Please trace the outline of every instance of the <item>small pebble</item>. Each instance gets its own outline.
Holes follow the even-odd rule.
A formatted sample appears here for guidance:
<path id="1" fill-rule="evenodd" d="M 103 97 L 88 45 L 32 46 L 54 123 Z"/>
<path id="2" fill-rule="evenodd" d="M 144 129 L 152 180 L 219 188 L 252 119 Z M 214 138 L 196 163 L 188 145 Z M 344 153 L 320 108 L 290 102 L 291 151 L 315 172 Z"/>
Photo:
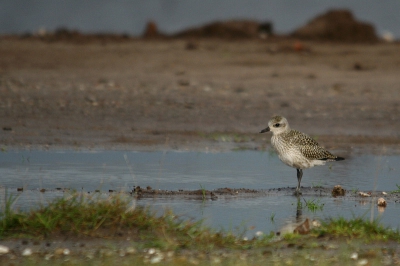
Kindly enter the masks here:
<path id="1" fill-rule="evenodd" d="M 338 185 L 334 186 L 334 187 L 331 193 L 333 197 L 342 196 L 346 195 L 345 194 L 345 190 L 339 185 Z"/>
<path id="2" fill-rule="evenodd" d="M 381 207 L 386 207 L 387 205 L 386 200 L 383 198 L 379 198 L 377 202 L 377 205 Z"/>
<path id="3" fill-rule="evenodd" d="M 157 254 L 150 259 L 150 263 L 152 264 L 159 263 L 163 260 L 164 257 L 163 254 L 159 253 Z"/>
<path id="4" fill-rule="evenodd" d="M 358 265 L 367 265 L 368 264 L 368 260 L 366 259 L 360 259 L 357 264 Z"/>
<path id="5" fill-rule="evenodd" d="M 155 252 L 157 251 L 153 248 L 149 248 L 151 249 L 148 249 L 147 253 L 150 255 L 157 253 Z"/>
<path id="6" fill-rule="evenodd" d="M 57 248 L 54 252 L 55 255 L 59 255 L 63 254 L 63 249 L 61 248 Z"/>
<path id="7" fill-rule="evenodd" d="M 7 254 L 9 252 L 9 248 L 7 246 L 1 245 L 0 246 L 0 254 Z"/>
<path id="8" fill-rule="evenodd" d="M 320 222 L 317 220 L 313 220 L 312 222 L 312 226 L 315 227 L 321 227 L 321 222 Z"/>
<path id="9" fill-rule="evenodd" d="M 263 235 L 263 232 L 261 231 L 257 231 L 255 234 L 255 236 L 259 237 Z"/>
<path id="10" fill-rule="evenodd" d="M 32 255 L 32 250 L 29 248 L 27 248 L 23 250 L 22 255 L 23 256 L 28 256 Z"/>
<path id="11" fill-rule="evenodd" d="M 63 255 L 70 255 L 70 250 L 66 248 L 66 249 L 63 250 Z"/>
<path id="12" fill-rule="evenodd" d="M 351 259 L 356 260 L 358 259 L 358 253 L 355 252 L 351 254 L 350 257 Z"/>
<path id="13" fill-rule="evenodd" d="M 126 249 L 126 253 L 129 254 L 135 254 L 136 253 L 136 249 L 133 247 L 127 247 Z"/>

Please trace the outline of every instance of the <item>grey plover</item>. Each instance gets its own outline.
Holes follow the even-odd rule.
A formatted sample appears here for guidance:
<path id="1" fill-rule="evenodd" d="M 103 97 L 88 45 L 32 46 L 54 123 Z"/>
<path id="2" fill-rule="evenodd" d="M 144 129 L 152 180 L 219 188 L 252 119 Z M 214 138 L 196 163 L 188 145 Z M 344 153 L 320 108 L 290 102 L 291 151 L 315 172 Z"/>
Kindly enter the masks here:
<path id="1" fill-rule="evenodd" d="M 281 161 L 287 165 L 297 169 L 297 173 L 298 185 L 295 194 L 300 194 L 300 185 L 304 169 L 310 168 L 316 165 L 323 165 L 328 161 L 337 161 L 344 160 L 344 158 L 333 155 L 322 147 L 313 139 L 309 136 L 296 130 L 290 129 L 287 119 L 281 116 L 274 116 L 268 123 L 268 127 L 262 130 L 260 133 L 271 132 L 273 133 L 271 140 L 271 144 L 277 152 Z"/>

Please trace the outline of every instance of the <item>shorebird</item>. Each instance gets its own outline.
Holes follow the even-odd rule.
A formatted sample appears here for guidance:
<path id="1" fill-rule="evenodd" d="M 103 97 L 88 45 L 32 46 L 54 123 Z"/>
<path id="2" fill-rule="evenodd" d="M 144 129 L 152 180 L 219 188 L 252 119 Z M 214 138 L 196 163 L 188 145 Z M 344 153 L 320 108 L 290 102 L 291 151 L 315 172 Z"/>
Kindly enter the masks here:
<path id="1" fill-rule="evenodd" d="M 277 152 L 279 157 L 282 162 L 291 167 L 296 168 L 298 183 L 295 194 L 300 195 L 300 185 L 304 169 L 310 168 L 317 165 L 323 165 L 328 161 L 337 161 L 344 160 L 344 158 L 336 156 L 332 154 L 319 145 L 316 141 L 306 134 L 290 128 L 287 119 L 281 116 L 275 116 L 268 122 L 268 126 L 259 133 L 272 132 L 271 144 Z"/>

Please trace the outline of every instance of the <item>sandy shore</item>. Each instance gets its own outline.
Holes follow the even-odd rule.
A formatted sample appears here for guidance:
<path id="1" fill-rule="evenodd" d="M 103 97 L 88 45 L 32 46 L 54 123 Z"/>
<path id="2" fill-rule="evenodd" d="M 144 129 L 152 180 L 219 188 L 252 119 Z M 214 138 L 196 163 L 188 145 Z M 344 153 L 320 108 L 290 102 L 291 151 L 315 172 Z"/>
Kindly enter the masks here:
<path id="1" fill-rule="evenodd" d="M 242 148 L 249 149 L 269 148 L 269 135 L 259 133 L 272 115 L 279 114 L 287 117 L 292 127 L 306 132 L 330 149 L 350 149 L 362 146 L 378 150 L 387 149 L 398 151 L 400 147 L 400 60 L 399 45 L 382 43 L 370 45 L 356 44 L 302 43 L 300 49 L 294 49 L 296 41 L 291 39 L 239 41 L 211 40 L 132 40 L 121 42 L 105 42 L 93 41 L 81 44 L 62 42 L 47 43 L 39 40 L 10 38 L 1 38 L 0 43 L 0 142 L 3 148 L 38 148 L 159 149 L 221 150 Z M 189 41 L 194 49 L 187 49 Z"/>

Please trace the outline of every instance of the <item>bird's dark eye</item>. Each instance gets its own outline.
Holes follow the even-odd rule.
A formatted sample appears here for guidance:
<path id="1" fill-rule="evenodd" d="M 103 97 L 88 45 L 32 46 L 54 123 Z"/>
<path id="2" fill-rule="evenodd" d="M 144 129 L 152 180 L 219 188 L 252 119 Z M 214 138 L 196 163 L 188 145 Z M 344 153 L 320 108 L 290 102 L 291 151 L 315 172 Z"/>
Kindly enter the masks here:
<path id="1" fill-rule="evenodd" d="M 278 123 L 274 124 L 274 127 L 279 127 L 280 125 L 281 124 Z"/>

